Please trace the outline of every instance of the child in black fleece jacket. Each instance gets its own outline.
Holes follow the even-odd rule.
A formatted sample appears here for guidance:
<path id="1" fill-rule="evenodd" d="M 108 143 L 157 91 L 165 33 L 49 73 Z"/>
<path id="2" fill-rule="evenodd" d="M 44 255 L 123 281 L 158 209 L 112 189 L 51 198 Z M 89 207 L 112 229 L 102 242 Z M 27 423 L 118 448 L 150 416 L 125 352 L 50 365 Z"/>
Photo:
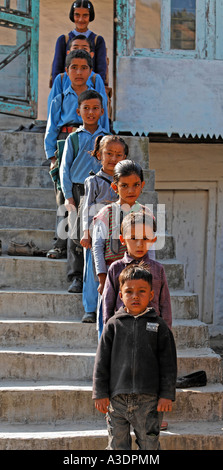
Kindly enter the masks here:
<path id="1" fill-rule="evenodd" d="M 156 313 L 154 309 L 146 307 L 153 296 L 152 283 L 152 274 L 142 264 L 136 265 L 131 264 L 122 271 L 119 278 L 120 286 L 120 295 L 125 306 L 120 308 L 114 316 L 110 318 L 104 328 L 97 351 L 93 376 L 93 397 L 97 409 L 106 414 L 109 438 L 107 450 L 131 450 L 130 424 L 132 425 L 136 436 L 136 441 L 140 450 L 156 450 L 160 448 L 159 441 L 160 428 L 163 412 L 172 411 L 172 403 L 175 399 L 175 391 L 177 367 L 175 342 L 171 331 L 163 320 Z"/>

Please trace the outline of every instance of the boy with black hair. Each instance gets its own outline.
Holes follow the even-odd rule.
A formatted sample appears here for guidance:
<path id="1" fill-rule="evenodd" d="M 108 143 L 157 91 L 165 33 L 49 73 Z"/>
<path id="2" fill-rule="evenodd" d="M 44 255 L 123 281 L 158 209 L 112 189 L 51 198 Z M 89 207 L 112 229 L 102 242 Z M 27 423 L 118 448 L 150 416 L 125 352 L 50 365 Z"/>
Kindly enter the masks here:
<path id="1" fill-rule="evenodd" d="M 60 170 L 60 174 L 61 188 L 64 196 L 66 209 L 68 210 L 70 219 L 75 219 L 77 213 L 81 198 L 84 194 L 84 183 L 90 171 L 97 173 L 101 167 L 101 162 L 91 156 L 91 152 L 93 151 L 96 137 L 100 135 L 106 135 L 107 131 L 99 124 L 100 119 L 104 113 L 102 96 L 94 90 L 90 89 L 80 94 L 78 98 L 78 105 L 77 114 L 83 119 L 83 125 L 78 128 L 75 133 L 69 135 L 65 143 Z M 77 229 L 74 238 L 71 233 L 67 243 L 67 279 L 71 284 L 67 291 L 73 293 L 82 292 L 83 276 L 83 267 L 84 263 L 83 256 L 83 248 L 80 243 L 81 236 L 79 228 L 75 223 Z M 78 153 L 74 155 L 72 139 L 75 134 L 78 136 Z M 72 216 L 74 212 L 75 217 Z"/>
<path id="2" fill-rule="evenodd" d="M 66 71 L 72 84 L 62 93 L 58 95 L 52 100 L 48 117 L 44 142 L 46 157 L 52 161 L 53 161 L 57 145 L 57 139 L 60 133 L 69 133 L 75 130 L 83 122 L 81 116 L 77 114 L 78 102 L 78 95 L 90 87 L 86 83 L 92 71 L 92 59 L 89 53 L 83 50 L 76 50 L 69 53 L 66 58 Z M 100 120 L 100 124 L 109 132 L 109 122 L 106 110 L 108 104 L 103 102 L 104 113 Z"/>
<path id="3" fill-rule="evenodd" d="M 108 270 L 102 297 L 103 313 L 103 323 L 106 323 L 109 318 L 122 306 L 122 300 L 119 295 L 119 276 L 122 270 L 127 266 L 137 262 L 144 262 L 150 270 L 153 276 L 153 285 L 154 295 L 150 302 L 149 306 L 154 308 L 167 324 L 170 329 L 172 326 L 172 315 L 171 302 L 169 290 L 165 272 L 162 264 L 155 260 L 150 258 L 149 251 L 151 247 L 156 241 L 156 223 L 152 214 L 147 211 L 145 205 L 145 209 L 136 213 L 133 212 L 125 216 L 121 225 L 121 230 L 120 241 L 127 249 L 122 259 L 112 263 Z"/>
<path id="4" fill-rule="evenodd" d="M 58 95 L 52 100 L 47 124 L 44 142 L 46 157 L 50 162 L 51 171 L 57 163 L 55 154 L 57 147 L 57 140 L 64 139 L 72 132 L 74 132 L 83 122 L 81 115 L 77 113 L 78 103 L 78 96 L 84 91 L 89 89 L 87 82 L 92 70 L 92 60 L 90 54 L 84 50 L 78 50 L 68 53 L 66 60 L 66 71 L 72 84 L 62 93 Z M 56 241 L 52 249 L 48 250 L 47 257 L 56 259 L 66 257 L 67 247 L 67 241 L 56 236 Z M 100 118 L 99 123 L 109 134 L 109 122 L 107 112 L 107 101 L 102 97 L 104 111 Z M 55 185 L 55 191 L 57 208 L 64 204 L 63 192 Z M 57 224 L 58 226 L 58 217 Z"/>
<path id="5" fill-rule="evenodd" d="M 130 427 L 132 424 L 139 450 L 159 450 L 159 435 L 163 412 L 172 411 L 172 403 L 175 399 L 176 375 L 177 370 L 176 359 L 176 348 L 172 333 L 166 324 L 153 308 L 148 306 L 154 294 L 152 287 L 152 274 L 141 264 L 127 266 L 121 273 L 119 277 L 120 293 L 124 306 L 120 308 L 116 314 L 109 319 L 103 330 L 96 354 L 93 376 L 93 397 L 97 409 L 103 413 L 107 413 L 108 445 L 107 450 L 131 450 Z"/>
<path id="6" fill-rule="evenodd" d="M 51 102 L 57 95 L 63 92 L 68 88 L 71 83 L 66 71 L 63 73 L 58 74 L 53 83 L 53 85 L 48 98 L 48 116 L 49 113 Z M 67 54 L 73 51 L 78 50 L 84 50 L 89 53 L 92 59 L 93 59 L 94 54 L 91 42 L 88 37 L 87 37 L 82 34 L 73 37 L 69 42 L 69 48 Z M 94 89 L 100 93 L 101 93 L 105 101 L 107 101 L 107 97 L 105 89 L 104 83 L 100 75 L 96 73 L 92 70 L 92 71 L 86 83 L 89 87 Z"/>

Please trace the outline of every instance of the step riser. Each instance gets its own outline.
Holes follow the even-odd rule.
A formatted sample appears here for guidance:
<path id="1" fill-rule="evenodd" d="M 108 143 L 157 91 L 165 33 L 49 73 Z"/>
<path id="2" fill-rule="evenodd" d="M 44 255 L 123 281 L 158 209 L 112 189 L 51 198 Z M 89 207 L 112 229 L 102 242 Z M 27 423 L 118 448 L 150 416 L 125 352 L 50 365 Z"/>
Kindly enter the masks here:
<path id="1" fill-rule="evenodd" d="M 44 134 L 40 134 L 20 132 L 0 132 L 0 151 L 1 161 L 6 165 L 13 165 L 20 166 L 27 165 L 31 166 L 40 165 L 41 161 L 45 161 L 45 155 L 43 141 L 44 143 Z"/>
<path id="2" fill-rule="evenodd" d="M 93 325 L 78 323 L 54 323 L 24 322 L 18 323 L 8 322 L 0 323 L 0 347 L 8 348 L 15 347 L 24 347 L 35 346 L 44 348 L 57 346 L 63 348 L 74 350 L 81 347 L 80 337 L 83 345 L 88 345 L 89 348 L 96 348 L 98 342 L 95 324 Z M 177 348 L 200 347 L 209 347 L 208 326 L 173 326 L 173 332 L 175 339 Z"/>
<path id="3" fill-rule="evenodd" d="M 56 220 L 56 210 L 38 209 L 19 208 L 5 207 L 1 206 L 0 209 L 0 228 L 4 229 L 8 228 L 17 229 L 27 227 L 30 229 L 53 230 L 55 226 Z"/>
<path id="4" fill-rule="evenodd" d="M 67 380 L 91 380 L 92 378 L 95 354 L 67 353 L 54 353 L 18 352 L 5 351 L 0 353 L 0 378 L 5 379 L 46 380 L 50 379 Z M 219 377 L 221 377 L 221 361 L 216 357 L 200 357 L 198 361 L 196 357 L 188 358 L 178 357 L 178 376 L 185 375 L 197 370 L 205 369 L 209 383 L 214 383 L 219 382 Z"/>
<path id="5" fill-rule="evenodd" d="M 49 174 L 49 167 L 16 167 L 16 169 L 12 166 L 8 166 L 0 167 L 0 179 L 2 187 L 9 187 L 32 188 L 44 188 L 53 189 L 53 183 Z"/>
<path id="6" fill-rule="evenodd" d="M 0 260 L 0 277 L 1 281 L 7 282 L 7 287 L 17 289 L 23 288 L 21 289 L 48 289 L 52 290 L 59 289 L 67 289 L 68 285 L 66 278 L 66 271 L 67 265 L 66 260 L 52 260 L 45 258 L 15 257 L 2 257 Z M 184 282 L 184 270 L 182 264 L 164 264 L 165 271 L 169 288 L 177 288 L 182 289 Z M 57 274 L 55 277 L 55 271 Z"/>
<path id="7" fill-rule="evenodd" d="M 0 132 L 0 156 L 5 165 L 16 165 L 20 166 L 27 165 L 32 166 L 39 165 L 46 160 L 44 149 L 44 133 L 20 132 Z M 149 162 L 148 151 L 149 139 L 145 137 L 131 137 L 125 136 L 123 137 L 129 147 L 129 154 L 128 158 L 132 158 L 139 163 L 144 169 L 149 169 Z"/>
<path id="8" fill-rule="evenodd" d="M 10 229 L 0 229 L 0 239 L 2 242 L 2 253 L 7 255 L 9 245 L 12 240 L 18 243 L 26 243 L 32 241 L 37 246 L 41 249 L 48 250 L 53 247 L 55 231 L 51 230 L 30 230 L 16 229 L 18 230 Z"/>
<path id="9" fill-rule="evenodd" d="M 62 389 L 54 390 L 37 390 L 37 386 L 35 390 L 19 391 L 0 391 L 0 401 L 1 405 L 0 422 L 17 423 L 23 424 L 34 423 L 53 423 L 57 424 L 62 423 L 71 423 L 86 420 L 90 421 L 102 419 L 103 425 L 103 418 L 95 408 L 91 390 L 66 390 Z M 173 405 L 173 409 L 169 417 L 168 421 L 174 420 L 180 422 L 187 420 L 191 422 L 199 420 L 208 421 L 217 421 L 222 420 L 223 400 L 223 396 L 222 392 L 206 392 L 200 388 L 196 394 L 196 387 L 193 391 L 181 392 L 177 391 L 176 400 Z M 19 402 L 19 407 L 16 406 Z"/>
<path id="10" fill-rule="evenodd" d="M 11 240 L 15 241 L 19 243 L 23 243 L 31 240 L 40 248 L 46 250 L 51 249 L 55 232 L 52 230 L 38 230 L 18 229 L 16 230 L 7 228 L 9 229 L 0 229 L 0 239 L 2 242 L 2 252 L 6 254 L 9 244 Z M 156 250 L 156 260 L 161 262 L 162 260 L 175 258 L 174 241 L 172 237 L 165 235 L 165 243 L 164 247 L 160 250 Z"/>
<path id="11" fill-rule="evenodd" d="M 53 189 L 47 189 L 25 188 L 0 188 L 0 198 L 2 206 L 10 207 L 15 208 L 15 207 L 20 208 L 31 208 L 28 210 L 32 211 L 32 208 L 36 208 L 49 209 L 55 210 L 56 207 L 55 194 Z"/>
<path id="12" fill-rule="evenodd" d="M 82 294 L 76 294 L 60 293 L 56 292 L 52 295 L 51 293 L 13 292 L 2 292 L 0 294 L 0 306 L 1 318 L 38 319 L 60 320 L 64 319 L 78 321 L 76 320 L 81 320 L 83 312 L 82 298 Z M 192 296 L 185 296 L 185 303 L 188 307 L 187 311 L 182 300 L 182 296 L 179 303 L 175 295 L 171 296 L 172 312 L 173 318 L 186 318 L 186 313 L 188 319 L 192 319 L 197 318 L 198 314 L 197 305 L 197 300 L 196 295 Z"/>
<path id="13" fill-rule="evenodd" d="M 65 455 L 68 457 L 76 450 L 84 451 L 91 450 L 105 450 L 107 446 L 108 442 L 107 436 L 96 432 L 93 435 L 80 437 L 67 437 L 62 433 L 61 437 L 57 438 L 49 437 L 40 438 L 36 437 L 31 439 L 22 436 L 21 438 L 0 437 L 0 450 L 56 450 L 71 451 L 69 455 Z M 192 430 L 191 435 L 184 435 L 180 436 L 161 433 L 160 439 L 161 449 L 166 450 L 217 450 L 221 451 L 223 448 L 223 437 L 218 435 L 213 436 L 205 435 L 200 436 L 194 435 Z M 135 443 L 135 439 L 133 436 L 133 450 L 137 450 L 137 446 Z M 129 462 L 127 454 L 126 461 Z M 154 461 L 156 461 L 156 456 L 154 456 Z M 141 459 L 145 459 L 144 455 Z"/>
<path id="14" fill-rule="evenodd" d="M 96 329 L 96 325 L 81 323 L 62 323 L 64 324 L 56 323 L 52 324 L 48 323 L 39 323 L 34 322 L 32 323 L 15 324 L 11 323 L 4 324 L 0 323 L 0 346 L 5 348 L 18 347 L 31 347 L 54 348 L 56 344 L 58 348 L 64 348 L 73 350 L 80 349 L 83 344 L 83 346 L 87 345 L 88 348 L 97 348 L 98 338 Z"/>

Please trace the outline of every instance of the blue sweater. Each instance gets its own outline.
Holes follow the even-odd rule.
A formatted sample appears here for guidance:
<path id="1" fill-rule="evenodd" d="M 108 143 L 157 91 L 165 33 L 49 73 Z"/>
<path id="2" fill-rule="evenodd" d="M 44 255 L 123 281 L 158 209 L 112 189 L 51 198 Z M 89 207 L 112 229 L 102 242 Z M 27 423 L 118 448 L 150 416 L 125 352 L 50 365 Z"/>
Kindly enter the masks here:
<path id="1" fill-rule="evenodd" d="M 95 44 L 95 40 L 96 34 L 88 30 L 87 33 L 82 33 L 87 36 L 91 42 L 94 54 L 93 63 L 93 68 L 94 72 L 100 74 L 104 82 L 105 81 L 106 73 L 106 47 L 105 42 L 102 36 L 97 36 L 96 47 Z M 69 42 L 72 38 L 79 34 L 75 30 L 68 32 L 69 40 L 66 44 L 65 35 L 62 35 L 58 37 L 55 48 L 55 53 L 52 68 L 52 78 L 53 82 L 58 74 L 65 72 L 65 63 Z"/>

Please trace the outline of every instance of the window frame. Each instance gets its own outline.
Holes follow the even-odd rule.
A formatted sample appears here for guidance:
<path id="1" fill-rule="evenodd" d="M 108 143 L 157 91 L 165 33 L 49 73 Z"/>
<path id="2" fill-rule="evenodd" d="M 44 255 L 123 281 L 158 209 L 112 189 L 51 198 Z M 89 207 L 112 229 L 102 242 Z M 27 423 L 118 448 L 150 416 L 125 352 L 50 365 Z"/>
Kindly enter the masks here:
<path id="1" fill-rule="evenodd" d="M 116 24 L 117 40 L 117 56 L 151 57 L 155 58 L 190 59 L 223 59 L 223 50 L 222 46 L 223 36 L 222 26 L 223 20 L 223 0 L 196 0 L 196 46 L 194 50 L 171 49 L 170 46 L 171 22 L 171 0 L 161 0 L 161 49 L 141 48 L 135 48 L 135 27 L 136 5 L 136 0 L 116 0 L 116 9 L 117 15 L 115 20 Z"/>

